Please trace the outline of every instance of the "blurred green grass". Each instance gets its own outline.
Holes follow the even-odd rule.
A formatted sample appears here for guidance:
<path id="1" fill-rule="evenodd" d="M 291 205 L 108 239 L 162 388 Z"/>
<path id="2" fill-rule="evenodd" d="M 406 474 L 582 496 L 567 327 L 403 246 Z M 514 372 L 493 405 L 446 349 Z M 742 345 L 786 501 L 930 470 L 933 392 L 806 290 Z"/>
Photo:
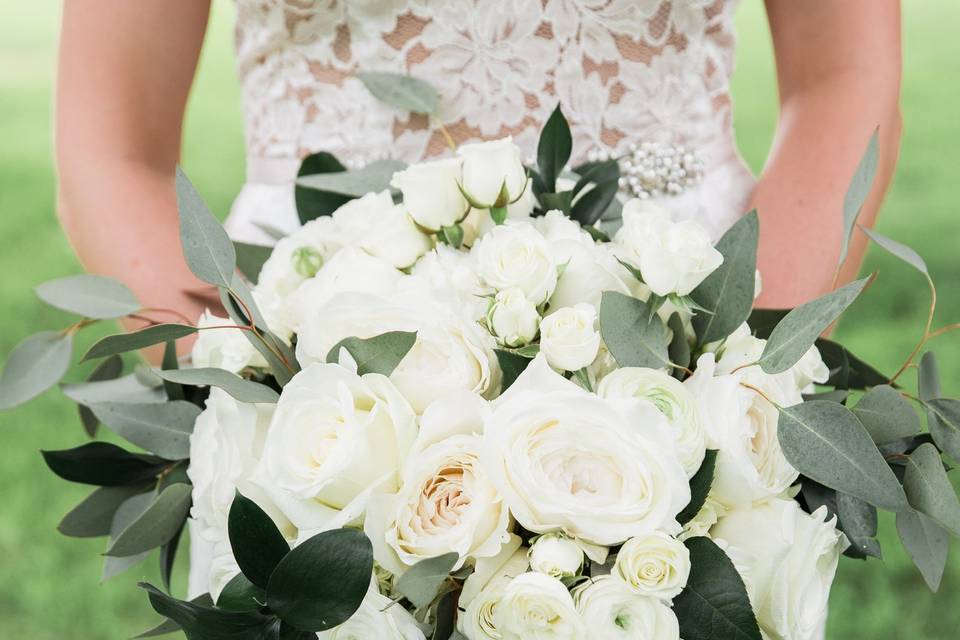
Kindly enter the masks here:
<path id="1" fill-rule="evenodd" d="M 158 580 L 155 567 L 137 568 L 99 587 L 101 540 L 64 539 L 54 529 L 61 516 L 87 493 L 85 488 L 61 482 L 46 470 L 37 451 L 78 445 L 85 441 L 72 405 L 56 391 L 27 406 L 0 416 L 2 508 L 0 522 L 0 637 L 39 640 L 94 640 L 130 637 L 157 619 L 134 583 L 141 579 Z M 56 222 L 50 122 L 59 2 L 0 0 L 0 133 L 0 301 L 3 311 L 0 353 L 8 353 L 21 338 L 41 328 L 64 326 L 67 317 L 38 303 L 30 289 L 42 281 L 81 270 Z M 960 210 L 954 190 L 960 158 L 960 88 L 960 42 L 953 32 L 960 19 L 959 4 L 914 2 L 904 5 L 905 77 L 903 91 L 905 130 L 899 168 L 878 229 L 920 250 L 941 290 L 940 323 L 960 320 Z M 952 559 L 939 594 L 931 595 L 897 542 L 891 518 L 881 522 L 886 563 L 843 560 L 833 594 L 828 637 L 884 639 L 957 637 L 960 615 L 954 603 L 960 593 L 960 560 Z M 217 213 L 224 216 L 243 179 L 241 117 L 232 58 L 232 4 L 214 2 L 214 14 L 189 110 L 184 153 L 184 167 Z M 886 370 L 894 370 L 921 332 L 928 296 L 921 276 L 877 251 L 870 252 L 865 270 L 880 270 L 880 280 L 846 318 L 836 335 L 855 351 Z M 763 165 L 776 119 L 775 79 L 768 33 L 760 3 L 743 3 L 737 18 L 741 44 L 734 84 L 737 136 L 744 155 L 756 171 Z M 937 345 L 946 389 L 960 391 L 960 336 L 941 338 Z M 182 565 L 176 583 L 184 589 Z"/>

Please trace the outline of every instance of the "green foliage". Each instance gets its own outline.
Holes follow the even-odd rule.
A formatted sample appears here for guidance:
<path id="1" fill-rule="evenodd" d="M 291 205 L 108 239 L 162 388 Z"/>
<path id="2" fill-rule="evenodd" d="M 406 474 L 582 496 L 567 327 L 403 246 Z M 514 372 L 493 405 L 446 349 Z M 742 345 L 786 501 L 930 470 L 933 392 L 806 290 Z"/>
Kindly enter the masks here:
<path id="1" fill-rule="evenodd" d="M 176 483 L 169 486 L 153 498 L 145 510 L 125 528 L 114 536 L 106 552 L 107 556 L 124 557 L 131 556 L 151 550 L 164 544 L 180 531 L 187 516 L 191 505 L 191 484 Z"/>
<path id="2" fill-rule="evenodd" d="M 65 516 L 60 522 L 57 528 L 62 534 L 72 537 L 97 537 L 109 535 L 114 515 L 119 507 L 131 497 L 145 491 L 147 486 L 127 485 L 115 487 L 101 487 L 95 490 Z"/>
<path id="3" fill-rule="evenodd" d="M 845 195 L 843 207 L 843 234 L 839 262 L 842 263 L 846 258 L 854 226 L 864 203 L 870 192 L 875 178 L 878 162 L 879 131 L 875 131 L 870 139 L 864 154 L 860 161 Z"/>
<path id="4" fill-rule="evenodd" d="M 152 480 L 168 466 L 168 462 L 154 456 L 132 453 L 112 444 L 104 442 L 91 442 L 72 449 L 41 452 L 48 467 L 58 476 L 68 481 L 99 486 L 118 486 L 144 483 Z"/>
<path id="5" fill-rule="evenodd" d="M 270 637 L 280 621 L 257 612 L 235 612 L 179 600 L 169 596 L 147 582 L 139 585 L 148 592 L 151 604 L 158 613 L 176 622 L 184 632 L 188 640 L 263 640 Z"/>
<path id="6" fill-rule="evenodd" d="M 281 560 L 289 551 L 289 545 L 270 517 L 253 501 L 237 493 L 231 506 L 228 518 L 228 533 L 232 549 L 238 565 L 243 573 L 253 584 L 265 589 L 274 570 Z"/>
<path id="7" fill-rule="evenodd" d="M 543 192 L 552 193 L 556 192 L 556 179 L 564 169 L 572 153 L 572 138 L 569 126 L 558 103 L 551 115 L 543 126 L 538 143 L 537 161 Z"/>
<path id="8" fill-rule="evenodd" d="M 217 608 L 232 611 L 256 611 L 265 603 L 266 594 L 264 589 L 252 583 L 244 574 L 240 573 L 232 578 L 220 593 L 216 603 Z"/>
<path id="9" fill-rule="evenodd" d="M 189 402 L 179 400 L 169 402 L 144 404 L 138 403 L 104 402 L 92 404 L 90 408 L 99 421 L 129 442 L 166 459 L 177 460 L 189 458 L 190 438 L 196 419 L 200 413 L 200 408 Z"/>
<path id="10" fill-rule="evenodd" d="M 619 163 L 614 159 L 604 161 L 584 164 L 576 168 L 579 176 L 570 196 L 577 201 L 571 202 L 570 209 L 570 217 L 585 227 L 593 226 L 608 209 L 613 201 L 619 189 L 620 170 Z"/>
<path id="11" fill-rule="evenodd" d="M 427 607 L 437 596 L 441 586 L 447 579 L 452 569 L 459 559 L 459 553 L 448 553 L 440 556 L 419 561 L 400 576 L 395 585 L 396 592 L 404 596 L 417 608 Z"/>
<path id="12" fill-rule="evenodd" d="M 877 558 L 881 558 L 881 550 L 880 545 L 876 538 L 878 522 L 877 509 L 865 501 L 845 493 L 836 492 L 836 509 L 840 527 L 850 541 L 852 548 L 856 550 L 858 555 L 863 557 L 870 556 Z"/>
<path id="13" fill-rule="evenodd" d="M 263 265 L 270 256 L 273 250 L 273 247 L 245 243 L 234 241 L 234 248 L 236 253 L 237 267 L 244 276 L 251 282 L 256 283 Z"/>
<path id="14" fill-rule="evenodd" d="M 40 284 L 35 289 L 38 296 L 45 302 L 55 307 L 87 318 L 104 319 L 118 318 L 138 311 L 142 307 L 133 293 L 127 286 L 115 279 L 98 275 L 84 274 L 60 278 Z"/>
<path id="15" fill-rule="evenodd" d="M 870 388 L 852 410 L 877 444 L 884 444 L 917 434 L 920 430 L 920 420 L 910 403 L 897 391 L 889 385 L 880 385 Z"/>
<path id="16" fill-rule="evenodd" d="M 960 536 L 960 504 L 941 461 L 940 453 L 934 445 L 927 443 L 921 445 L 909 455 L 903 482 L 904 489 L 911 507 L 932 519 L 955 536 Z"/>
<path id="17" fill-rule="evenodd" d="M 310 188 L 295 184 L 295 201 L 299 219 L 304 224 L 321 216 L 331 215 L 338 208 L 354 197 Z M 332 154 L 320 151 L 307 156 L 302 162 L 298 171 L 298 178 L 317 174 L 346 172 L 346 167 Z M 249 276 L 243 269 L 242 265 L 238 265 L 244 273 Z M 255 278 L 251 278 L 251 282 L 255 282 Z"/>
<path id="18" fill-rule="evenodd" d="M 877 231 L 861 226 L 861 230 L 875 243 L 886 251 L 912 266 L 923 274 L 929 277 L 928 269 L 925 262 L 916 251 L 905 245 L 885 236 Z"/>
<path id="19" fill-rule="evenodd" d="M 948 532 L 924 514 L 910 509 L 904 509 L 896 514 L 896 527 L 902 543 L 909 556 L 920 571 L 923 578 L 930 590 L 936 592 L 939 588 L 948 555 L 950 539 Z"/>
<path id="20" fill-rule="evenodd" d="M 223 228 L 207 207 L 200 195 L 180 168 L 178 167 L 176 177 L 176 188 L 180 226 L 180 239 L 184 257 L 189 268 L 200 280 L 219 287 L 229 287 L 233 279 L 236 266 L 236 256 L 233 244 Z"/>
<path id="21" fill-rule="evenodd" d="M 355 198 L 371 192 L 378 192 L 390 188 L 390 184 L 393 174 L 405 168 L 405 163 L 395 160 L 381 160 L 372 163 L 363 168 L 349 171 L 324 173 L 302 176 L 297 179 L 297 184 L 304 187 Z"/>
<path id="22" fill-rule="evenodd" d="M 250 403 L 276 403 L 280 395 L 273 389 L 266 385 L 242 378 L 226 370 L 212 367 L 210 368 L 198 368 L 171 370 L 156 370 L 157 375 L 166 380 L 188 386 L 212 386 L 220 388 L 239 401 Z"/>
<path id="23" fill-rule="evenodd" d="M 190 325 L 171 323 L 165 323 L 149 326 L 132 332 L 110 335 L 99 340 L 88 350 L 81 360 L 83 362 L 98 358 L 137 350 L 165 342 L 182 338 L 197 332 L 197 328 Z"/>
<path id="24" fill-rule="evenodd" d="M 523 372 L 530 362 L 530 359 L 514 352 L 496 348 L 495 352 L 502 375 L 502 382 L 501 393 L 505 392 L 516 380 Z"/>
<path id="25" fill-rule="evenodd" d="M 599 317 L 601 334 L 612 356 L 621 367 L 645 367 L 658 368 L 671 365 L 668 354 L 669 338 L 666 328 L 662 321 L 644 301 L 612 291 L 605 291 L 602 295 Z"/>
<path id="26" fill-rule="evenodd" d="M 416 332 L 392 331 L 367 339 L 362 339 L 355 337 L 349 337 L 340 341 L 328 352 L 326 360 L 329 364 L 339 362 L 341 349 L 345 349 L 357 364 L 357 374 L 376 373 L 389 376 L 399 364 L 416 342 Z"/>
<path id="27" fill-rule="evenodd" d="M 385 72 L 363 72 L 356 74 L 373 96 L 385 103 L 398 109 L 415 113 L 430 115 L 435 113 L 437 108 L 438 96 L 437 92 L 432 85 L 409 75 Z"/>
<path id="28" fill-rule="evenodd" d="M 0 379 L 0 410 L 8 409 L 24 403 L 37 396 L 59 382 L 68 369 L 72 351 L 73 338 L 71 333 L 44 331 L 28 337 L 18 344 L 8 358 Z"/>
<path id="29" fill-rule="evenodd" d="M 717 450 L 707 450 L 704 459 L 695 475 L 690 480 L 690 486 L 691 498 L 689 504 L 677 515 L 677 520 L 682 526 L 693 519 L 704 505 L 714 480 L 717 454 Z"/>
<path id="30" fill-rule="evenodd" d="M 937 445 L 955 460 L 960 460 L 960 400 L 939 398 L 925 402 L 928 418 L 928 425 L 932 436 Z"/>

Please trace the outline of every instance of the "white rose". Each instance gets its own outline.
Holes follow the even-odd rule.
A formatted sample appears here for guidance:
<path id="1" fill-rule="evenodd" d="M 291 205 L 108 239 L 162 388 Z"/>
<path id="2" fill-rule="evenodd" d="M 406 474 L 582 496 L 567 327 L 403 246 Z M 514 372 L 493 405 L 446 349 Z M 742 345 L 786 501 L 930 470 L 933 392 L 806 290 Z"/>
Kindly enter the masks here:
<path id="1" fill-rule="evenodd" d="M 678 536 L 679 540 L 684 541 L 693 537 L 707 537 L 711 529 L 728 510 L 728 509 L 708 495 L 703 505 L 694 517 L 683 526 L 683 531 Z"/>
<path id="2" fill-rule="evenodd" d="M 622 259 L 640 270 L 645 282 L 655 294 L 663 296 L 673 293 L 683 296 L 688 294 L 722 263 L 723 257 L 713 246 L 705 229 L 692 220 L 672 222 L 664 212 L 648 201 L 631 200 L 623 208 L 623 225 L 614 238 L 621 251 Z"/>
<path id="3" fill-rule="evenodd" d="M 485 415 L 489 411 L 484 400 L 475 394 L 461 392 L 432 403 L 421 417 L 421 431 L 404 466 L 402 483 L 397 493 L 378 495 L 371 500 L 365 521 L 365 531 L 373 542 L 375 559 L 389 571 L 399 575 L 418 561 L 454 552 L 461 556 L 454 569 L 460 568 L 467 559 L 495 556 L 509 539 L 510 514 L 479 462 L 480 433 Z"/>
<path id="4" fill-rule="evenodd" d="M 360 376 L 336 364 L 313 364 L 304 368 L 284 387 L 268 431 L 256 479 L 287 517 L 301 530 L 301 534 L 351 523 L 359 518 L 373 490 L 395 491 L 399 485 L 401 465 L 414 440 L 417 430 L 415 415 L 407 402 L 386 377 L 375 373 Z"/>
<path id="5" fill-rule="evenodd" d="M 263 357 L 250 342 L 242 329 L 234 328 L 215 328 L 219 327 L 231 327 L 236 324 L 229 318 L 222 318 L 205 311 L 197 322 L 197 327 L 201 329 L 192 349 L 191 358 L 194 367 L 211 367 L 224 369 L 233 373 L 238 373 L 248 367 L 266 367 L 267 363 Z"/>
<path id="6" fill-rule="evenodd" d="M 700 467 L 706 453 L 706 431 L 701 420 L 697 402 L 687 387 L 664 371 L 646 368 L 625 367 L 615 370 L 602 378 L 597 388 L 597 394 L 603 398 L 626 397 L 634 397 L 650 400 L 667 419 L 672 427 L 680 460 L 688 476 L 692 477 Z"/>
<path id="7" fill-rule="evenodd" d="M 432 243 L 429 237 L 422 233 L 401 205 L 394 205 L 389 189 L 376 193 L 369 193 L 359 198 L 349 201 L 336 210 L 332 216 L 338 230 L 345 242 L 358 246 L 370 254 L 386 261 L 397 268 L 405 268 L 410 266 L 431 248 Z"/>
<path id="8" fill-rule="evenodd" d="M 566 307 L 555 310 L 540 322 L 540 340 L 541 350 L 550 365 L 560 370 L 576 371 L 591 364 L 598 354 L 601 338 L 599 331 L 595 327 L 597 319 L 596 309 L 589 303 L 580 303 L 573 307 Z"/>
<path id="9" fill-rule="evenodd" d="M 216 603 L 223 590 L 231 580 L 241 573 L 240 568 L 235 559 L 229 539 L 225 538 L 216 542 L 212 547 L 207 581 L 207 591 Z"/>
<path id="10" fill-rule="evenodd" d="M 547 300 L 553 292 L 557 282 L 557 265 L 553 258 L 551 247 L 544 237 L 529 223 L 513 223 L 498 226 L 482 238 L 472 249 L 479 275 L 486 284 L 497 290 L 516 287 L 521 289 L 529 300 L 538 305 Z"/>
<path id="11" fill-rule="evenodd" d="M 823 361 L 818 349 L 815 345 L 810 347 L 801 359 L 790 370 L 794 376 L 797 388 L 805 392 L 814 383 L 822 384 L 828 380 L 830 375 L 829 369 Z"/>
<path id="12" fill-rule="evenodd" d="M 535 305 L 526 298 L 522 290 L 518 288 L 503 289 L 497 293 L 487 314 L 487 324 L 493 334 L 498 337 L 500 342 L 508 347 L 519 347 L 530 343 L 538 332 L 540 317 Z"/>
<path id="13" fill-rule="evenodd" d="M 502 640 L 502 636 L 496 629 L 493 618 L 493 613 L 506 587 L 513 578 L 528 571 L 527 549 L 521 547 L 521 539 L 513 534 L 509 543 L 505 544 L 497 556 L 490 558 L 482 558 L 477 560 L 475 569 L 466 580 L 460 595 L 458 606 L 463 613 L 458 617 L 457 629 L 470 640 Z"/>
<path id="14" fill-rule="evenodd" d="M 835 519 L 827 519 L 826 507 L 822 507 L 811 515 L 804 512 L 795 501 L 777 499 L 751 509 L 733 511 L 722 517 L 711 533 L 726 550 L 743 578 L 764 637 L 773 640 L 820 640 L 824 638 L 829 593 L 840 555 L 847 545 L 845 537 L 835 528 Z"/>
<path id="15" fill-rule="evenodd" d="M 688 480 L 678 460 L 666 420 L 649 403 L 631 399 L 608 400 L 592 395 L 553 371 L 542 356 L 536 357 L 505 394 L 494 403 L 494 411 L 485 423 L 483 462 L 518 523 L 536 533 L 559 531 L 597 545 L 613 545 L 654 530 L 680 531 L 675 517 L 690 500 Z"/>
<path id="16" fill-rule="evenodd" d="M 451 226 L 463 218 L 467 212 L 468 205 L 458 186 L 461 179 L 461 158 L 452 158 L 414 164 L 393 175 L 390 185 L 402 191 L 403 207 L 419 225 L 432 231 L 437 231 L 446 226 Z"/>
<path id="17" fill-rule="evenodd" d="M 679 624 L 673 611 L 660 600 L 635 594 L 628 589 L 624 583 L 611 576 L 600 576 L 584 583 L 574 590 L 575 603 L 592 640 L 638 639 L 663 640 L 679 640 Z"/>
<path id="18" fill-rule="evenodd" d="M 372 584 L 359 609 L 343 624 L 316 635 L 319 640 L 425 640 L 425 636 L 410 613 L 389 598 L 379 593 L 374 583 Z"/>
<path id="19" fill-rule="evenodd" d="M 494 628 L 504 640 L 587 640 L 587 630 L 576 609 L 572 597 L 566 587 L 557 579 L 538 572 L 529 572 L 516 577 L 505 588 L 493 611 Z"/>
<path id="20" fill-rule="evenodd" d="M 548 533 L 536 538 L 529 550 L 529 560 L 531 569 L 557 578 L 572 577 L 579 572 L 584 562 L 585 555 L 580 545 L 573 539 L 558 533 Z"/>
<path id="21" fill-rule="evenodd" d="M 660 532 L 655 532 L 632 538 L 623 545 L 618 553 L 612 574 L 619 578 L 635 593 L 654 597 L 668 601 L 677 596 L 686 585 L 691 566 L 689 551 L 683 543 L 672 537 Z"/>
<path id="22" fill-rule="evenodd" d="M 512 136 L 503 139 L 459 146 L 457 152 L 462 160 L 462 186 L 473 202 L 487 208 L 497 205 L 502 206 L 506 204 L 498 202 L 502 187 L 506 188 L 508 202 L 517 200 L 527 187 L 527 174 L 523 166 L 519 147 L 513 143 Z"/>
<path id="23" fill-rule="evenodd" d="M 499 391 L 500 372 L 493 349 L 495 341 L 482 327 L 456 310 L 437 303 L 434 297 L 403 292 L 390 298 L 360 294 L 340 294 L 315 311 L 299 332 L 296 354 L 301 364 L 325 361 L 328 353 L 338 342 L 347 337 L 369 338 L 391 331 L 417 331 L 416 342 L 391 375 L 391 379 L 419 413 L 433 401 L 456 391 L 465 390 L 491 397 Z"/>
<path id="24" fill-rule="evenodd" d="M 484 317 L 488 305 L 484 297 L 491 292 L 485 288 L 476 272 L 473 257 L 469 253 L 444 245 L 438 245 L 419 260 L 412 268 L 410 277 L 404 278 L 399 285 L 401 290 L 424 292 L 439 299 L 448 299 L 450 307 L 462 309 L 470 319 L 479 320 Z"/>

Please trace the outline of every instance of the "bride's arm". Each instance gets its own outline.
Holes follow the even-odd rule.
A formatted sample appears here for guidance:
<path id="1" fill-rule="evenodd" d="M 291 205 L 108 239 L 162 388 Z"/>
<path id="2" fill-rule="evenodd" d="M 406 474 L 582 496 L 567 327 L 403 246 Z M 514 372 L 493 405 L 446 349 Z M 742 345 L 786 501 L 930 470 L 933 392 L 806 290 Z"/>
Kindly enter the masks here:
<path id="1" fill-rule="evenodd" d="M 64 3 L 56 102 L 56 161 L 59 177 L 58 208 L 61 222 L 82 264 L 89 272 L 117 277 L 132 288 L 146 307 L 171 308 L 195 320 L 203 305 L 186 292 L 205 290 L 185 265 L 180 248 L 173 173 L 179 158 L 183 114 L 207 23 L 209 2 L 198 0 L 68 0 Z"/>
<path id="2" fill-rule="evenodd" d="M 791 307 L 821 295 L 831 288 L 841 243 L 841 210 L 846 189 L 874 129 L 880 127 L 880 161 L 875 185 L 860 216 L 860 222 L 871 226 L 895 167 L 901 131 L 899 100 L 901 65 L 899 1 L 895 0 L 766 0 L 776 57 L 780 98 L 780 118 L 773 147 L 753 199 L 761 220 L 759 263 L 764 285 L 760 303 L 764 307 Z M 866 246 L 865 235 L 856 230 L 841 276 L 841 283 L 852 279 L 861 265 Z"/>

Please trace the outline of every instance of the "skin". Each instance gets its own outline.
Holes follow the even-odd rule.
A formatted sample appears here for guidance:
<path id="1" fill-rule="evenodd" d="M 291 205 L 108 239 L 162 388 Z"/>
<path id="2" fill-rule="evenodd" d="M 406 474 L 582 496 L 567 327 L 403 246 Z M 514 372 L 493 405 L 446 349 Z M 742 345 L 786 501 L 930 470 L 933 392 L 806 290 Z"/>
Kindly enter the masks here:
<path id="1" fill-rule="evenodd" d="M 87 271 L 116 277 L 126 282 L 149 307 L 169 309 L 195 319 L 211 302 L 210 289 L 191 275 L 180 253 L 173 172 L 180 155 L 183 115 L 209 15 L 208 0 L 66 0 L 64 6 L 56 106 L 56 158 L 59 175 L 59 211 L 64 229 Z M 759 264 L 765 286 L 759 304 L 769 307 L 794 306 L 833 289 L 841 233 L 840 216 L 845 190 L 873 130 L 880 126 L 880 167 L 875 185 L 861 215 L 861 222 L 872 224 L 894 168 L 900 137 L 899 91 L 901 67 L 899 2 L 895 0 L 766 0 L 776 55 L 781 111 L 775 142 L 752 202 L 762 216 Z M 857 231 L 839 281 L 852 280 L 862 262 L 866 241 Z"/>

